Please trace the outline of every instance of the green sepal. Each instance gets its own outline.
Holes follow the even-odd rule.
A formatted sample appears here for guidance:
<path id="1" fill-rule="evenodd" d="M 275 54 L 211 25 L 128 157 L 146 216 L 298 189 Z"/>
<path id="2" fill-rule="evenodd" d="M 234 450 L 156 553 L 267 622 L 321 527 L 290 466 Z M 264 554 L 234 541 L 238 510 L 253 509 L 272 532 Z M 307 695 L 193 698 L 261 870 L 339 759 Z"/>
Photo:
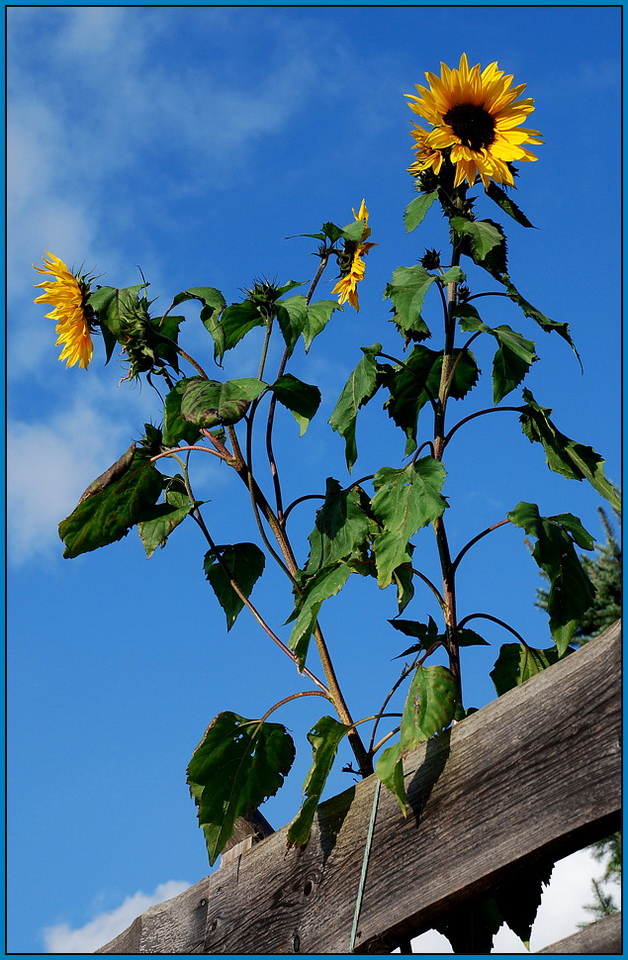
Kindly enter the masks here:
<path id="1" fill-rule="evenodd" d="M 319 611 L 323 602 L 338 593 L 352 573 L 351 567 L 346 562 L 340 562 L 332 566 L 326 567 L 307 577 L 301 574 L 300 592 L 296 592 L 295 607 L 287 622 L 294 622 L 288 645 L 297 657 L 300 669 L 305 665 L 311 636 L 315 629 Z"/>
<path id="2" fill-rule="evenodd" d="M 119 540 L 126 536 L 131 528 L 145 518 L 162 491 L 164 478 L 154 466 L 137 451 L 130 457 L 128 452 L 96 481 L 99 488 L 95 493 L 86 491 L 73 512 L 59 524 L 59 536 L 65 544 L 64 558 L 73 558 Z"/>
<path id="3" fill-rule="evenodd" d="M 371 508 L 382 529 L 375 539 L 373 545 L 377 567 L 379 587 L 384 588 L 391 583 L 393 573 L 398 566 L 412 559 L 408 549 L 408 541 L 417 531 L 442 515 L 448 503 L 440 493 L 446 474 L 443 464 L 431 457 L 424 457 L 399 469 L 383 467 L 376 473 L 373 482 L 377 492 L 371 501 Z"/>
<path id="4" fill-rule="evenodd" d="M 265 555 L 255 543 L 244 542 L 231 545 L 217 546 L 215 550 L 210 550 L 205 554 L 204 563 L 205 574 L 226 616 L 227 630 L 230 631 L 245 604 L 243 599 L 236 593 L 231 584 L 232 579 L 248 600 L 255 584 L 263 572 L 265 565 Z"/>
<path id="5" fill-rule="evenodd" d="M 294 743 L 286 728 L 280 724 L 247 719 L 229 711 L 221 713 L 213 720 L 193 754 L 187 770 L 187 780 L 191 795 L 196 804 L 199 823 L 204 832 L 210 865 L 214 863 L 233 833 L 237 819 L 253 811 L 268 798 L 276 794 L 292 766 L 295 756 Z"/>
<path id="6" fill-rule="evenodd" d="M 392 320 L 406 341 L 421 341 L 431 337 L 431 333 L 421 315 L 421 311 L 425 297 L 430 286 L 437 278 L 420 265 L 409 267 L 400 266 L 394 271 L 390 283 L 385 287 L 384 297 L 389 299 L 393 302 L 392 315 Z"/>
<path id="7" fill-rule="evenodd" d="M 312 748 L 313 756 L 312 763 L 305 780 L 303 787 L 305 799 L 298 814 L 288 828 L 287 839 L 288 846 L 304 846 L 308 842 L 316 810 L 337 753 L 338 747 L 342 739 L 352 728 L 339 722 L 332 717 L 324 716 L 312 727 L 307 736 Z"/>
<path id="8" fill-rule="evenodd" d="M 356 422 L 359 409 L 367 403 L 376 393 L 382 381 L 381 369 L 375 359 L 382 348 L 381 344 L 376 343 L 371 346 L 361 348 L 364 356 L 352 372 L 338 400 L 329 420 L 332 429 L 340 434 L 345 439 L 345 456 L 349 473 L 357 458 L 356 431 Z"/>
<path id="9" fill-rule="evenodd" d="M 148 559 L 151 557 L 158 547 L 164 547 L 170 534 L 189 514 L 201 502 L 191 503 L 181 477 L 177 476 L 168 485 L 165 492 L 164 502 L 157 504 L 147 512 L 147 519 L 138 524 L 138 533 L 143 544 Z"/>
<path id="10" fill-rule="evenodd" d="M 321 394 L 318 387 L 305 383 L 288 373 L 281 376 L 270 388 L 276 396 L 278 401 L 292 413 L 300 428 L 300 437 L 304 434 L 310 422 L 318 410 L 321 400 Z"/>
<path id="11" fill-rule="evenodd" d="M 501 646 L 500 652 L 493 669 L 489 674 L 499 696 L 530 679 L 558 661 L 562 655 L 556 647 L 541 649 L 535 648 L 519 643 L 508 643 Z M 572 648 L 567 646 L 564 655 L 572 652 Z"/>
<path id="12" fill-rule="evenodd" d="M 404 221 L 407 233 L 411 232 L 422 222 L 430 208 L 438 196 L 438 191 L 431 191 L 433 192 L 423 193 L 413 199 L 407 207 L 404 213 Z"/>
<path id="13" fill-rule="evenodd" d="M 603 467 L 604 459 L 590 447 L 569 439 L 556 428 L 550 419 L 551 409 L 542 407 L 536 403 L 533 396 L 529 390 L 524 389 L 523 398 L 527 406 L 521 409 L 520 421 L 524 433 L 531 442 L 540 442 L 545 450 L 547 464 L 551 470 L 570 479 L 587 480 L 601 496 L 608 500 L 616 510 L 621 510 L 621 503 L 613 486 L 606 478 Z"/>
<path id="14" fill-rule="evenodd" d="M 595 591 L 574 547 L 574 543 L 583 549 L 592 550 L 595 542 L 576 516 L 567 513 L 549 517 L 541 517 L 536 504 L 522 502 L 507 515 L 510 522 L 524 529 L 526 535 L 535 537 L 537 541 L 532 552 L 533 559 L 549 578 L 550 586 L 546 607 L 549 617 L 550 631 L 560 656 L 564 654 L 584 614 L 593 602 Z"/>
<path id="15" fill-rule="evenodd" d="M 255 378 L 245 378 L 223 382 L 196 377 L 188 379 L 181 401 L 180 414 L 182 419 L 194 424 L 198 428 L 210 428 L 220 424 L 233 425 L 243 418 L 250 404 L 268 388 L 267 384 Z"/>

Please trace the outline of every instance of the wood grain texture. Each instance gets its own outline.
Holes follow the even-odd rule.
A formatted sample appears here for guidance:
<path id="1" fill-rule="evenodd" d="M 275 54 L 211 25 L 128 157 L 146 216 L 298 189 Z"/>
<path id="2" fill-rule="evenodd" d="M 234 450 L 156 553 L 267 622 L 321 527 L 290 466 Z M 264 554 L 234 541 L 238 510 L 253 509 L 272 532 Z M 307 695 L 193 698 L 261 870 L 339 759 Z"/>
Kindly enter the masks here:
<path id="1" fill-rule="evenodd" d="M 557 942 L 538 952 L 540 954 L 566 954 L 595 956 L 599 955 L 622 954 L 622 914 L 618 912 L 597 921 L 572 935 Z"/>
<path id="2" fill-rule="evenodd" d="M 387 953 L 401 940 L 430 928 L 436 918 L 469 897 L 493 891 L 521 868 L 558 859 L 619 828 L 620 792 L 620 627 L 616 625 L 575 653 L 485 707 L 450 730 L 413 751 L 405 761 L 406 781 L 412 812 L 405 820 L 393 795 L 382 789 L 359 922 L 356 953 Z M 303 849 L 286 849 L 286 826 L 177 897 L 146 912 L 126 931 L 97 952 L 107 953 L 199 953 L 234 954 L 347 953 L 375 783 L 373 776 L 319 806 L 309 845 Z"/>

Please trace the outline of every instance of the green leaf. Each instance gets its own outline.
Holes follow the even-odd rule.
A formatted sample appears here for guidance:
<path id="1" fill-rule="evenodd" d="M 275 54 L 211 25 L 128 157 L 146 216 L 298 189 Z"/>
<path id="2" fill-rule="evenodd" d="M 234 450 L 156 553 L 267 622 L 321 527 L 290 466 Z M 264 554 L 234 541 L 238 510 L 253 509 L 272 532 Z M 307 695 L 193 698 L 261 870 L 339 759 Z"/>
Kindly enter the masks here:
<path id="1" fill-rule="evenodd" d="M 374 540 L 373 548 L 376 559 L 379 586 L 383 588 L 390 584 L 394 570 L 401 564 L 412 559 L 408 550 L 408 541 L 419 529 L 441 516 L 447 506 L 446 499 L 439 493 L 445 478 L 445 470 L 440 462 L 430 457 L 423 457 L 401 469 L 383 467 L 375 475 L 373 482 L 377 492 L 371 501 L 373 513 L 384 529 Z"/>
<path id="2" fill-rule="evenodd" d="M 572 348 L 582 366 L 578 352 L 572 339 L 569 332 L 569 324 L 565 322 L 552 321 L 522 296 L 511 282 L 509 275 L 505 273 L 497 279 L 506 287 L 508 297 L 521 308 L 525 316 L 533 320 L 546 332 L 556 331 Z"/>
<path id="3" fill-rule="evenodd" d="M 492 374 L 493 388 L 493 401 L 496 405 L 509 393 L 519 385 L 527 374 L 533 362 L 537 360 L 534 343 L 513 330 L 507 324 L 492 328 L 483 323 L 474 308 L 467 304 L 459 306 L 455 311 L 461 330 L 469 332 L 477 331 L 489 333 L 497 340 L 499 347 L 494 357 Z"/>
<path id="4" fill-rule="evenodd" d="M 231 629 L 238 615 L 244 606 L 244 601 L 233 589 L 230 581 L 234 581 L 246 598 L 249 598 L 255 584 L 263 572 L 265 564 L 264 554 L 256 544 L 248 542 L 216 547 L 216 552 L 211 550 L 206 553 L 204 560 L 205 574 L 213 589 L 220 604 L 225 612 L 227 623 L 227 631 Z"/>
<path id="5" fill-rule="evenodd" d="M 457 703 L 456 682 L 450 669 L 439 665 L 427 667 L 419 665 L 416 669 L 407 698 L 401 723 L 400 742 L 401 755 L 404 756 L 419 743 L 428 739 L 450 725 L 455 715 Z"/>
<path id="6" fill-rule="evenodd" d="M 165 493 L 165 502 L 154 506 L 147 514 L 148 519 L 138 523 L 138 532 L 144 546 L 147 557 L 149 559 L 158 547 L 164 547 L 169 536 L 173 531 L 188 515 L 195 506 L 189 499 L 181 478 L 176 476 L 171 483 Z"/>
<path id="7" fill-rule="evenodd" d="M 197 299 L 203 304 L 200 315 L 201 321 L 214 340 L 214 354 L 216 361 L 220 363 L 225 351 L 225 333 L 220 321 L 220 315 L 225 308 L 226 302 L 221 292 L 214 287 L 192 287 L 177 295 L 173 301 L 173 305 L 193 299 Z"/>
<path id="8" fill-rule="evenodd" d="M 292 413 L 300 427 L 300 435 L 302 436 L 316 413 L 321 401 L 321 394 L 318 387 L 302 382 L 291 374 L 285 374 L 269 387 L 276 396 L 278 401 Z"/>
<path id="9" fill-rule="evenodd" d="M 414 198 L 407 207 L 404 214 L 404 221 L 407 233 L 412 232 L 423 220 L 438 195 L 438 191 L 433 191 L 428 193 L 424 193 Z"/>
<path id="10" fill-rule="evenodd" d="M 305 574 L 310 575 L 325 567 L 333 566 L 338 561 L 359 556 L 360 549 L 369 538 L 370 524 L 368 509 L 368 499 L 360 488 L 354 487 L 343 490 L 338 482 L 332 478 L 327 478 L 325 502 L 316 514 L 314 530 L 309 534 L 310 552 L 305 569 Z"/>
<path id="11" fill-rule="evenodd" d="M 295 755 L 294 743 L 283 725 L 247 719 L 233 712 L 222 712 L 214 719 L 194 752 L 187 771 L 190 792 L 198 808 L 199 824 L 204 831 L 210 864 L 214 863 L 233 833 L 236 820 L 254 810 L 268 798 L 275 795 L 292 765 Z"/>
<path id="12" fill-rule="evenodd" d="M 413 349 L 404 364 L 395 366 L 385 376 L 384 383 L 390 394 L 384 405 L 389 415 L 400 428 L 405 432 L 407 439 L 405 455 L 411 454 L 416 448 L 416 441 L 419 412 L 434 396 L 432 371 L 436 360 L 440 354 L 422 345 L 417 345 Z M 436 384 L 436 394 L 438 394 L 438 384 Z"/>
<path id="13" fill-rule="evenodd" d="M 392 320 L 406 340 L 421 341 L 430 337 L 431 333 L 421 315 L 421 311 L 425 297 L 430 286 L 436 280 L 436 276 L 429 273 L 420 264 L 410 267 L 400 266 L 394 271 L 390 282 L 385 289 L 384 297 L 392 300 L 393 306 L 392 311 L 393 315 Z"/>
<path id="14" fill-rule="evenodd" d="M 384 785 L 391 791 L 398 801 L 402 813 L 405 818 L 408 812 L 408 801 L 405 789 L 403 764 L 399 742 L 383 750 L 377 761 L 375 768 L 375 774 Z"/>
<path id="15" fill-rule="evenodd" d="M 466 275 L 462 269 L 458 266 L 454 266 L 436 278 L 441 286 L 446 286 L 451 283 L 463 283 L 466 279 Z"/>
<path id="16" fill-rule="evenodd" d="M 449 668 L 441 666 L 424 667 L 419 665 L 415 672 L 404 707 L 399 742 L 383 751 L 376 765 L 375 773 L 396 797 L 403 814 L 407 815 L 408 805 L 403 773 L 403 758 L 415 747 L 450 725 L 456 713 L 456 682 Z"/>
<path id="17" fill-rule="evenodd" d="M 342 309 L 336 301 L 330 300 L 320 300 L 308 305 L 305 325 L 302 331 L 305 347 L 305 351 L 308 352 L 314 339 L 325 327 L 329 321 L 333 312 Z"/>
<path id="18" fill-rule="evenodd" d="M 382 348 L 378 342 L 369 347 L 362 347 L 363 357 L 351 374 L 331 415 L 329 422 L 333 430 L 337 431 L 345 439 L 345 456 L 349 473 L 357 458 L 357 448 L 355 436 L 357 415 L 360 408 L 368 402 L 376 394 L 381 382 L 381 377 L 379 368 L 375 358 Z"/>
<path id="19" fill-rule="evenodd" d="M 505 191 L 491 180 L 486 190 L 487 195 L 499 205 L 501 209 L 521 225 L 531 229 L 533 225 Z"/>
<path id="20" fill-rule="evenodd" d="M 554 864 L 536 865 L 518 869 L 516 874 L 501 882 L 495 894 L 495 901 L 504 920 L 510 928 L 522 941 L 528 950 L 532 929 L 544 891 L 544 887 L 549 884 Z"/>
<path id="21" fill-rule="evenodd" d="M 64 557 L 71 558 L 122 539 L 134 525 L 143 520 L 160 495 L 163 484 L 163 477 L 151 463 L 136 453 L 129 459 L 128 452 L 96 481 L 100 488 L 97 492 L 85 494 L 72 513 L 59 524 L 59 535 L 65 544 Z M 122 460 L 122 468 L 116 469 Z M 109 477 L 103 482 L 102 477 Z"/>
<path id="22" fill-rule="evenodd" d="M 297 295 L 288 299 L 275 303 L 276 315 L 288 350 L 291 354 L 299 337 L 303 332 L 307 324 L 308 305 L 306 297 L 302 295 Z"/>
<path id="23" fill-rule="evenodd" d="M 341 230 L 341 237 L 349 242 L 356 243 L 361 241 L 363 236 L 365 223 L 365 220 L 355 220 L 345 225 Z"/>
<path id="24" fill-rule="evenodd" d="M 352 572 L 351 568 L 347 563 L 341 562 L 334 566 L 324 568 L 304 580 L 302 591 L 296 595 L 295 608 L 288 622 L 296 621 L 292 630 L 289 642 L 290 649 L 296 654 L 300 668 L 304 666 L 307 655 L 310 639 L 315 628 L 320 608 L 325 600 L 338 593 L 345 583 Z"/>
<path id="25" fill-rule="evenodd" d="M 221 318 L 221 325 L 224 337 L 221 355 L 226 351 L 233 348 L 254 327 L 265 325 L 265 321 L 259 312 L 258 306 L 248 299 L 239 304 L 233 304 L 225 309 Z"/>
<path id="26" fill-rule="evenodd" d="M 451 227 L 458 236 L 464 236 L 469 238 L 471 250 L 470 254 L 476 262 L 484 260 L 490 251 L 502 242 L 503 235 L 498 226 L 490 221 L 470 221 L 463 217 L 451 217 L 450 221 Z"/>
<path id="27" fill-rule="evenodd" d="M 617 511 L 621 509 L 621 503 L 613 486 L 606 478 L 603 467 L 604 459 L 590 447 L 569 439 L 555 427 L 549 416 L 553 411 L 549 408 L 544 408 L 536 403 L 530 391 L 524 390 L 522 395 L 528 407 L 521 408 L 520 422 L 524 433 L 531 442 L 540 442 L 545 450 L 547 464 L 551 470 L 570 479 L 587 480 L 601 496 L 605 497 Z"/>
<path id="28" fill-rule="evenodd" d="M 136 451 L 136 445 L 134 441 L 119 459 L 93 481 L 88 486 L 79 499 L 79 504 L 89 497 L 103 490 L 126 472 L 130 467 L 135 457 Z"/>
<path id="29" fill-rule="evenodd" d="M 188 379 L 182 398 L 180 410 L 182 418 L 201 428 L 210 428 L 219 424 L 232 425 L 239 421 L 245 414 L 251 401 L 255 399 L 268 388 L 267 384 L 255 378 L 244 378 L 223 383 L 198 377 Z"/>
<path id="30" fill-rule="evenodd" d="M 181 405 L 184 393 L 190 383 L 194 382 L 196 378 L 183 379 L 176 383 L 166 396 L 164 404 L 163 445 L 171 447 L 176 446 L 182 440 L 187 444 L 192 444 L 199 436 L 199 427 L 195 424 L 189 422 L 181 416 Z"/>
<path id="31" fill-rule="evenodd" d="M 312 727 L 307 736 L 313 750 L 313 761 L 304 783 L 303 791 L 306 798 L 297 816 L 288 827 L 287 841 L 288 846 L 303 846 L 308 843 L 315 813 L 338 750 L 339 743 L 351 728 L 328 716 L 324 716 Z"/>
<path id="32" fill-rule="evenodd" d="M 539 649 L 518 643 L 508 643 L 501 646 L 500 653 L 490 674 L 498 696 L 519 685 L 556 663 L 562 657 L 556 647 L 545 649 Z M 566 653 L 571 652 L 571 648 L 567 648 Z"/>
<path id="33" fill-rule="evenodd" d="M 550 618 L 549 623 L 551 633 L 560 655 L 564 654 L 584 614 L 593 602 L 595 591 L 574 547 L 574 543 L 585 549 L 593 549 L 594 540 L 576 517 L 570 514 L 542 517 L 535 504 L 521 502 L 508 516 L 512 523 L 523 528 L 528 535 L 538 539 L 531 556 L 548 577 L 551 585 L 546 608 Z"/>

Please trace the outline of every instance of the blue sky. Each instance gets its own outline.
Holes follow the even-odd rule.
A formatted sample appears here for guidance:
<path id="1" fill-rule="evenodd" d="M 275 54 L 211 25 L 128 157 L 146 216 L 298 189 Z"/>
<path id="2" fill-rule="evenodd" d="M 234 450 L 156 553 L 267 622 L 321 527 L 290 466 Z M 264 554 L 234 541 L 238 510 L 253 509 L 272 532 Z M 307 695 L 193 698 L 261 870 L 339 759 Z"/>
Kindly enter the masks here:
<path id="1" fill-rule="evenodd" d="M 508 323 L 536 342 L 539 356 L 527 384 L 564 433 L 599 450 L 614 482 L 620 477 L 619 166 L 620 8 L 504 7 L 244 7 L 13 7 L 9 12 L 9 413 L 9 950 L 71 952 L 81 941 L 72 934 L 105 917 L 96 937 L 114 935 L 104 921 L 134 896 L 128 918 L 208 873 L 205 849 L 185 782 L 185 767 L 208 722 L 222 709 L 256 717 L 304 683 L 243 612 L 231 633 L 202 573 L 203 541 L 184 525 L 149 562 L 134 530 L 124 541 L 72 561 L 64 560 L 56 529 L 90 481 L 121 454 L 160 408 L 154 392 L 119 383 L 123 370 L 116 359 L 104 368 L 102 346 L 88 372 L 59 364 L 52 323 L 33 302 L 36 263 L 47 249 L 118 287 L 138 283 L 141 268 L 161 306 L 189 285 L 217 286 L 231 303 L 259 275 L 308 281 L 316 268 L 309 240 L 285 238 L 316 231 L 328 220 L 344 225 L 365 197 L 376 247 L 369 254 L 358 314 L 348 306 L 315 342 L 307 359 L 297 352 L 291 372 L 323 390 L 322 407 L 303 440 L 288 414 L 278 424 L 286 499 L 321 490 L 329 474 L 346 484 L 342 441 L 325 423 L 362 347 L 377 341 L 400 350 L 381 294 L 393 270 L 446 240 L 440 216 L 434 210 L 417 232 L 406 235 L 401 215 L 414 194 L 409 174 L 411 114 L 403 97 L 443 60 L 453 66 L 465 50 L 471 63 L 497 61 L 537 102 L 529 124 L 544 134 L 538 163 L 521 165 L 516 199 L 538 230 L 507 223 L 511 277 L 525 296 L 554 320 L 568 321 L 585 366 L 583 375 L 566 343 L 533 327 L 514 306 L 486 299 L 482 317 L 490 324 Z M 602 536 L 595 491 L 547 472 L 541 451 L 523 439 L 515 419 L 504 415 L 469 424 L 447 457 L 450 540 L 459 547 L 522 500 L 537 501 L 543 514 L 573 512 L 596 537 Z M 396 613 L 393 593 L 357 580 L 324 608 L 322 617 L 354 717 L 375 713 L 398 673 L 399 636 L 385 622 Z M 538 574 L 517 531 L 507 526 L 481 542 L 460 567 L 459 609 L 502 615 L 538 647 L 551 643 L 545 617 L 533 606 Z M 257 538 L 240 491 L 210 457 L 192 468 L 216 541 Z M 299 755 L 287 785 L 263 810 L 277 828 L 297 811 L 309 758 L 303 735 L 320 714 L 319 698 L 305 698 L 275 714 L 294 734 Z M 374 400 L 359 428 L 355 478 L 403 461 L 403 440 Z M 486 675 L 508 635 L 489 624 L 482 631 L 492 646 L 464 651 L 463 677 L 468 705 L 480 706 L 495 695 Z M 284 639 L 291 595 L 278 575 L 253 595 Z M 254 335 L 227 362 L 225 377 L 256 376 L 259 341 Z M 181 342 L 211 363 L 208 337 L 190 309 Z M 315 507 L 308 503 L 294 513 L 293 537 L 303 562 Z M 418 589 L 409 617 L 437 616 L 431 596 Z M 428 571 L 435 560 L 426 530 L 415 541 Z M 335 275 L 331 269 L 316 295 L 329 298 Z M 492 354 L 478 344 L 479 365 L 488 373 Z M 465 412 L 491 401 L 486 385 Z M 333 793 L 351 784 L 338 772 L 329 785 Z M 496 206 L 483 202 L 480 214 L 500 219 Z M 33 925 L 32 886 L 37 888 L 37 923 Z"/>

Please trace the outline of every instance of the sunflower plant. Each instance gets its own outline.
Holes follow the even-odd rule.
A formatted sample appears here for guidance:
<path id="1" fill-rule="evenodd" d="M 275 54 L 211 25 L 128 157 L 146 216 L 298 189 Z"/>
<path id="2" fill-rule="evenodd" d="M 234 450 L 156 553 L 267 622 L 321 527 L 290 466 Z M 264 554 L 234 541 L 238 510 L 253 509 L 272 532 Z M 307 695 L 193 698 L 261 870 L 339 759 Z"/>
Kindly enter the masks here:
<path id="1" fill-rule="evenodd" d="M 363 777 L 375 773 L 408 812 L 402 764 L 409 750 L 466 717 L 461 680 L 460 647 L 487 643 L 475 628 L 480 618 L 498 622 L 511 637 L 500 648 L 491 676 L 500 695 L 569 654 L 574 637 L 595 593 L 576 548 L 591 550 L 595 542 L 577 517 L 569 513 L 545 516 L 538 505 L 525 501 L 453 552 L 446 529 L 446 464 L 448 448 L 468 421 L 500 411 L 516 415 L 524 435 L 544 452 L 549 470 L 590 484 L 616 507 L 617 493 L 604 474 L 602 458 L 591 448 L 565 436 L 523 382 L 537 358 L 534 341 L 506 324 L 489 326 L 478 312 L 478 297 L 501 296 L 521 311 L 527 327 L 558 335 L 577 354 L 567 323 L 550 319 L 524 298 L 509 275 L 504 223 L 478 214 L 481 203 L 524 228 L 532 225 L 512 197 L 518 163 L 537 160 L 527 147 L 543 143 L 540 132 L 523 126 L 535 105 L 494 62 L 482 70 L 462 55 L 457 69 L 443 66 L 409 97 L 409 107 L 428 127 L 413 123 L 414 159 L 409 168 L 417 193 L 403 214 L 407 233 L 416 230 L 435 205 L 448 222 L 451 246 L 447 253 L 429 248 L 413 265 L 396 267 L 384 292 L 400 342 L 396 355 L 386 353 L 379 341 L 365 346 L 328 420 L 347 467 L 341 479 L 328 477 L 325 492 L 305 490 L 288 505 L 285 501 L 275 435 L 277 405 L 291 412 L 304 436 L 321 403 L 321 390 L 288 371 L 296 350 L 309 353 L 316 338 L 346 305 L 359 309 L 358 286 L 366 276 L 366 255 L 374 248 L 364 199 L 348 224 L 324 223 L 318 232 L 301 235 L 317 242 L 318 267 L 310 283 L 256 281 L 238 302 L 229 303 L 215 286 L 194 286 L 177 293 L 164 313 L 153 310 L 146 283 L 124 288 L 100 285 L 50 253 L 39 272 L 50 276 L 36 302 L 51 304 L 63 361 L 86 368 L 93 357 L 93 336 L 102 335 L 106 363 L 120 349 L 129 380 L 143 378 L 164 396 L 159 425 L 145 424 L 143 434 L 86 490 L 73 512 L 58 525 L 68 559 L 119 540 L 136 526 L 148 558 L 186 521 L 196 525 L 205 543 L 202 570 L 224 612 L 229 631 L 244 609 L 308 684 L 253 719 L 227 709 L 212 719 L 188 765 L 188 781 L 212 865 L 231 837 L 236 822 L 278 791 L 293 764 L 296 748 L 286 727 L 270 717 L 281 707 L 306 695 L 326 700 L 324 713 L 308 734 L 313 760 L 303 787 L 304 800 L 288 831 L 289 846 L 307 844 L 316 809 L 340 745 L 346 737 L 355 758 L 347 769 Z M 357 575 L 382 590 L 392 585 L 397 599 L 391 624 L 402 636 L 404 668 L 369 718 L 354 717 L 334 665 L 335 639 L 324 635 L 319 619 L 321 606 Z M 461 561 L 477 542 L 505 523 L 518 527 L 550 585 L 546 606 L 553 645 L 536 649 L 511 625 L 489 614 L 458 611 L 455 585 Z M 193 462 L 204 455 L 219 460 L 238 475 L 244 498 L 228 507 L 239 512 L 247 501 L 251 512 L 251 540 L 217 543 L 211 510 L 194 484 Z M 361 411 L 379 393 L 392 429 L 401 431 L 406 445 L 402 460 L 357 480 L 349 476 L 357 459 L 357 424 Z M 292 597 L 290 615 L 284 626 L 270 622 L 253 595 L 269 561 L 281 569 Z M 470 346 L 480 337 L 496 346 L 491 373 L 493 406 L 451 419 L 452 403 L 472 397 L 481 374 Z M 222 379 L 223 360 L 257 327 L 264 333 L 256 376 Z M 209 338 L 209 357 L 194 357 L 181 346 L 179 305 L 194 304 Z M 304 564 L 286 523 L 295 506 L 318 499 Z M 526 876 L 526 907 L 508 914 L 508 923 L 527 941 L 543 875 Z M 430 579 L 417 563 L 414 538 L 433 535 L 441 568 L 439 579 Z M 503 917 L 495 900 L 478 902 L 475 923 L 488 947 Z M 441 620 L 406 614 L 425 590 L 436 599 Z M 314 299 L 322 277 L 335 264 L 334 299 Z M 275 337 L 284 351 L 277 369 L 269 370 L 269 346 Z M 468 273 L 489 278 L 491 289 L 471 293 Z M 457 950 L 468 948 L 452 924 L 442 928 Z M 252 462 L 259 436 L 267 457 L 263 469 Z M 406 690 L 398 714 L 389 709 L 398 690 Z"/>

